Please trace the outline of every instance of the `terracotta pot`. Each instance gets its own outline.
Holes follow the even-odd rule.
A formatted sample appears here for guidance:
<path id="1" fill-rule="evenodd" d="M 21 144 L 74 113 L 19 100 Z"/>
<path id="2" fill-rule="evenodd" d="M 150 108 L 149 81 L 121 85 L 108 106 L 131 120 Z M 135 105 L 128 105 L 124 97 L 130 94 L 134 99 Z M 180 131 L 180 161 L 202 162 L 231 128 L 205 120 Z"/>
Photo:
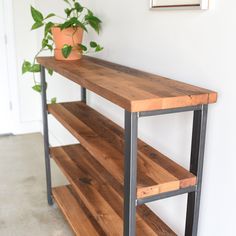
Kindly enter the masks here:
<path id="1" fill-rule="evenodd" d="M 54 49 L 54 53 L 55 59 L 60 60 L 76 60 L 80 59 L 82 55 L 81 50 L 77 47 L 79 46 L 77 45 L 82 43 L 83 33 L 83 29 L 81 28 L 75 28 L 73 27 L 61 30 L 59 27 L 53 27 L 52 29 L 52 33 L 56 48 Z M 65 58 L 62 53 L 61 50 L 64 46 L 65 44 L 70 45 L 74 48 L 68 58 Z"/>

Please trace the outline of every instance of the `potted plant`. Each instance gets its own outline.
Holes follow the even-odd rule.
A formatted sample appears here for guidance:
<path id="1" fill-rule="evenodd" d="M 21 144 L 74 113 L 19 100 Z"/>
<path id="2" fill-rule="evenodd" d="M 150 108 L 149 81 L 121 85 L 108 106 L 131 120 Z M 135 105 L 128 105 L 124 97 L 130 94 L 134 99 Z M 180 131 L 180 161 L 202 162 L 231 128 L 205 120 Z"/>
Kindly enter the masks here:
<path id="1" fill-rule="evenodd" d="M 99 44 L 93 41 L 89 42 L 90 51 L 86 45 L 82 44 L 83 35 L 84 31 L 87 32 L 91 29 L 95 30 L 99 34 L 101 27 L 101 20 L 97 17 L 94 14 L 91 10 L 86 7 L 82 6 L 77 0 L 63 0 L 67 5 L 64 10 L 65 14 L 65 17 L 58 16 L 57 14 L 51 13 L 45 16 L 38 10 L 31 6 L 31 14 L 34 21 L 31 30 L 35 30 L 44 27 L 44 31 L 42 39 L 41 48 L 36 54 L 34 58 L 32 63 L 28 61 L 24 60 L 22 67 L 22 73 L 30 72 L 33 73 L 34 84 L 33 89 L 38 92 L 41 92 L 41 85 L 36 81 L 35 77 L 35 73 L 40 72 L 40 65 L 36 63 L 36 58 L 41 52 L 49 50 L 49 51 L 54 52 L 55 59 L 60 60 L 79 60 L 83 54 L 91 51 L 98 52 L 104 49 Z M 48 69 L 49 74 L 52 75 L 53 71 Z M 56 21 L 51 20 L 56 18 Z M 57 22 L 59 18 L 60 22 Z"/>

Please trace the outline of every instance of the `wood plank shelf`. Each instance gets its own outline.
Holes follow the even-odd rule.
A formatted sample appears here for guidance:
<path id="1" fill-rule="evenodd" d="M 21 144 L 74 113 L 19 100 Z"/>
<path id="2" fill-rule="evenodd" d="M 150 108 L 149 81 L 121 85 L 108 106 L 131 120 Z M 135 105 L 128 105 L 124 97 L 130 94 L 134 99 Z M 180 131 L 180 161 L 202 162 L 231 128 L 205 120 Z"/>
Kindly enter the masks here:
<path id="1" fill-rule="evenodd" d="M 159 76 L 118 65 L 89 57 L 84 57 L 78 61 L 58 61 L 51 57 L 38 57 L 37 61 L 46 68 L 50 68 L 69 79 L 105 98 L 112 102 L 129 111 L 135 112 L 182 107 L 213 103 L 217 100 L 217 93 L 206 89 L 191 85 L 178 81 L 172 80 Z"/>
<path id="2" fill-rule="evenodd" d="M 84 236 L 88 235 L 99 236 L 105 236 L 104 232 L 85 206 L 79 197 L 77 193 L 73 190 L 72 186 L 67 186 L 54 187 L 52 190 L 53 197 L 65 216 L 68 222 L 71 226 L 74 232 L 77 236 Z"/>
<path id="3" fill-rule="evenodd" d="M 54 104 L 48 105 L 48 111 L 66 127 L 94 157 L 100 164 L 104 166 L 109 173 L 113 175 L 116 180 L 123 185 L 124 179 L 123 175 L 124 169 L 124 132 L 122 128 L 87 105 L 82 102 L 70 102 L 68 103 Z M 138 139 L 138 169 L 137 198 L 142 198 L 146 197 L 195 185 L 196 183 L 196 177 L 191 173 L 156 150 L 142 141 Z"/>
<path id="4" fill-rule="evenodd" d="M 51 154 L 53 158 L 68 179 L 72 186 L 73 187 L 68 186 L 56 188 L 53 189 L 53 195 L 56 201 L 61 208 L 72 227 L 77 235 L 86 236 L 102 235 L 113 236 L 119 236 L 123 234 L 123 186 L 93 157 L 80 145 L 73 145 L 51 148 Z M 137 207 L 137 235 L 140 236 L 146 235 L 151 236 L 158 235 L 162 236 L 167 235 L 171 236 L 176 234 L 159 218 L 146 206 L 142 204 L 142 206 Z"/>

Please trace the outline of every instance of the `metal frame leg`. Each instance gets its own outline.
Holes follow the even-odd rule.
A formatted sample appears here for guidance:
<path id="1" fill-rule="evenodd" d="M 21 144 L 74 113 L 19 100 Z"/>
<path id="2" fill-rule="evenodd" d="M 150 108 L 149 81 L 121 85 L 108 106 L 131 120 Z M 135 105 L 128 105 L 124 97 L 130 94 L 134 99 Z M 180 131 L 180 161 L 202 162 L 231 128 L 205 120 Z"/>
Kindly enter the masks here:
<path id="1" fill-rule="evenodd" d="M 136 228 L 136 198 L 137 198 L 136 194 L 137 172 L 137 143 L 138 121 L 138 114 L 126 111 L 125 112 L 125 160 L 124 167 L 125 165 L 124 182 L 124 236 L 135 236 Z"/>
<path id="2" fill-rule="evenodd" d="M 49 146 L 48 127 L 48 123 L 47 114 L 48 116 L 47 110 L 47 106 L 46 87 L 45 73 L 45 69 L 42 65 L 41 68 L 40 76 L 41 80 L 41 86 L 42 106 L 42 110 L 43 126 L 44 146 L 45 163 L 46 171 L 46 176 L 47 192 L 47 196 L 48 204 L 51 205 L 53 204 L 52 196 L 51 177 L 50 157 L 49 152 Z"/>
<path id="3" fill-rule="evenodd" d="M 86 94 L 87 96 L 86 92 L 86 88 L 82 87 L 81 88 L 81 101 L 85 103 L 86 103 L 87 99 L 87 97 Z"/>
<path id="4" fill-rule="evenodd" d="M 194 111 L 192 141 L 191 159 L 190 164 L 190 171 L 197 176 L 197 187 L 196 191 L 188 194 L 188 200 L 186 220 L 185 236 L 196 236 L 197 234 L 199 214 L 202 179 L 203 167 L 204 155 L 205 141 L 206 131 L 207 117 L 208 105 L 202 105 L 202 109 Z"/>

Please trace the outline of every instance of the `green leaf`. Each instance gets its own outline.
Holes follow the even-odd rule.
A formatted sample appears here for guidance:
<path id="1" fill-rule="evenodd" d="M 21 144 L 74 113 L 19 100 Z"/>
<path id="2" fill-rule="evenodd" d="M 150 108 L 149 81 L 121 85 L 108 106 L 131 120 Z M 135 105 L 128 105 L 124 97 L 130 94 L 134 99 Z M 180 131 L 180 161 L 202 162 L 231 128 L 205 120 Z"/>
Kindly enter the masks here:
<path id="1" fill-rule="evenodd" d="M 48 35 L 47 38 L 49 40 L 53 40 L 52 36 L 50 35 Z"/>
<path id="2" fill-rule="evenodd" d="M 31 67 L 31 63 L 27 61 L 24 61 L 22 65 L 22 74 L 23 74 L 27 72 L 29 72 L 29 71 Z"/>
<path id="3" fill-rule="evenodd" d="M 55 104 L 57 102 L 57 98 L 55 97 L 54 96 L 51 100 L 51 104 Z"/>
<path id="4" fill-rule="evenodd" d="M 90 45 L 92 48 L 96 48 L 98 46 L 96 42 L 92 41 L 91 40 Z"/>
<path id="5" fill-rule="evenodd" d="M 102 23 L 100 19 L 93 15 L 93 14 L 90 10 L 89 13 L 85 16 L 85 20 L 98 34 L 99 32 L 101 27 L 101 23 Z"/>
<path id="6" fill-rule="evenodd" d="M 72 46 L 71 46 L 67 44 L 65 44 L 61 50 L 62 50 L 62 53 L 65 58 L 68 58 L 72 50 Z"/>
<path id="7" fill-rule="evenodd" d="M 90 18 L 94 21 L 95 21 L 100 24 L 101 23 L 103 22 L 98 18 L 99 17 L 93 16 Z"/>
<path id="8" fill-rule="evenodd" d="M 53 73 L 53 70 L 51 69 L 47 69 L 47 70 L 50 76 L 51 75 L 52 77 Z"/>
<path id="9" fill-rule="evenodd" d="M 90 10 L 89 12 L 86 16 L 85 14 L 85 20 L 90 20 L 94 21 L 98 23 L 102 23 L 102 22 L 98 17 L 94 16 L 92 12 Z"/>
<path id="10" fill-rule="evenodd" d="M 70 2 L 67 0 L 65 0 L 63 1 L 70 5 Z"/>
<path id="11" fill-rule="evenodd" d="M 53 46 L 49 44 L 47 46 L 50 51 L 54 50 L 53 49 Z"/>
<path id="12" fill-rule="evenodd" d="M 34 8 L 34 7 L 31 6 L 31 14 L 35 22 L 42 22 L 44 18 L 42 13 Z"/>
<path id="13" fill-rule="evenodd" d="M 48 22 L 45 26 L 44 32 L 45 38 L 47 34 L 50 33 L 51 33 L 51 29 L 54 25 L 54 23 L 50 22 Z"/>
<path id="14" fill-rule="evenodd" d="M 61 30 L 68 28 L 72 26 L 73 26 L 74 22 L 74 19 L 73 21 L 74 18 L 71 18 L 71 19 L 67 21 L 60 25 L 59 26 Z"/>
<path id="15" fill-rule="evenodd" d="M 103 50 L 104 48 L 99 45 L 98 44 L 95 50 L 95 52 L 98 52 Z"/>
<path id="16" fill-rule="evenodd" d="M 32 25 L 31 30 L 34 30 L 39 28 L 44 25 L 42 22 L 36 22 Z"/>
<path id="17" fill-rule="evenodd" d="M 91 10 L 87 9 L 88 13 L 89 16 L 93 16 L 93 12 Z"/>
<path id="18" fill-rule="evenodd" d="M 42 41 L 42 48 L 45 48 L 48 44 L 48 39 L 44 38 Z"/>
<path id="19" fill-rule="evenodd" d="M 97 24 L 97 22 L 92 20 L 88 20 L 89 25 L 99 34 L 100 30 L 100 26 L 98 22 Z"/>
<path id="20" fill-rule="evenodd" d="M 56 15 L 53 13 L 51 13 L 44 18 L 45 19 L 47 19 L 51 17 L 54 17 Z"/>
<path id="21" fill-rule="evenodd" d="M 41 93 L 42 90 L 41 85 L 37 84 L 38 85 L 35 85 L 31 88 L 37 92 Z"/>
<path id="22" fill-rule="evenodd" d="M 72 11 L 74 10 L 72 9 L 67 8 L 66 7 L 65 12 L 68 18 L 70 16 Z"/>
<path id="23" fill-rule="evenodd" d="M 77 45 L 80 47 L 82 51 L 87 51 L 87 47 L 85 45 L 81 44 Z"/>
<path id="24" fill-rule="evenodd" d="M 74 5 L 77 12 L 82 12 L 84 8 L 77 2 L 76 1 Z"/>
<path id="25" fill-rule="evenodd" d="M 83 29 L 87 32 L 87 28 L 86 27 L 82 22 L 78 21 L 77 23 L 77 27 L 78 26 Z"/>
<path id="26" fill-rule="evenodd" d="M 80 27 L 86 31 L 87 33 L 87 29 L 84 24 L 77 19 L 77 17 L 72 17 L 72 18 L 65 22 L 59 26 L 61 29 L 61 30 L 71 27 Z"/>
<path id="27" fill-rule="evenodd" d="M 92 21 L 89 22 L 91 23 L 89 23 L 92 28 L 99 34 L 100 30 L 100 27 L 97 25 L 98 24 Z"/>
<path id="28" fill-rule="evenodd" d="M 34 64 L 34 66 L 33 64 L 29 70 L 29 72 L 31 72 L 35 73 L 40 72 L 41 69 L 39 64 Z"/>

